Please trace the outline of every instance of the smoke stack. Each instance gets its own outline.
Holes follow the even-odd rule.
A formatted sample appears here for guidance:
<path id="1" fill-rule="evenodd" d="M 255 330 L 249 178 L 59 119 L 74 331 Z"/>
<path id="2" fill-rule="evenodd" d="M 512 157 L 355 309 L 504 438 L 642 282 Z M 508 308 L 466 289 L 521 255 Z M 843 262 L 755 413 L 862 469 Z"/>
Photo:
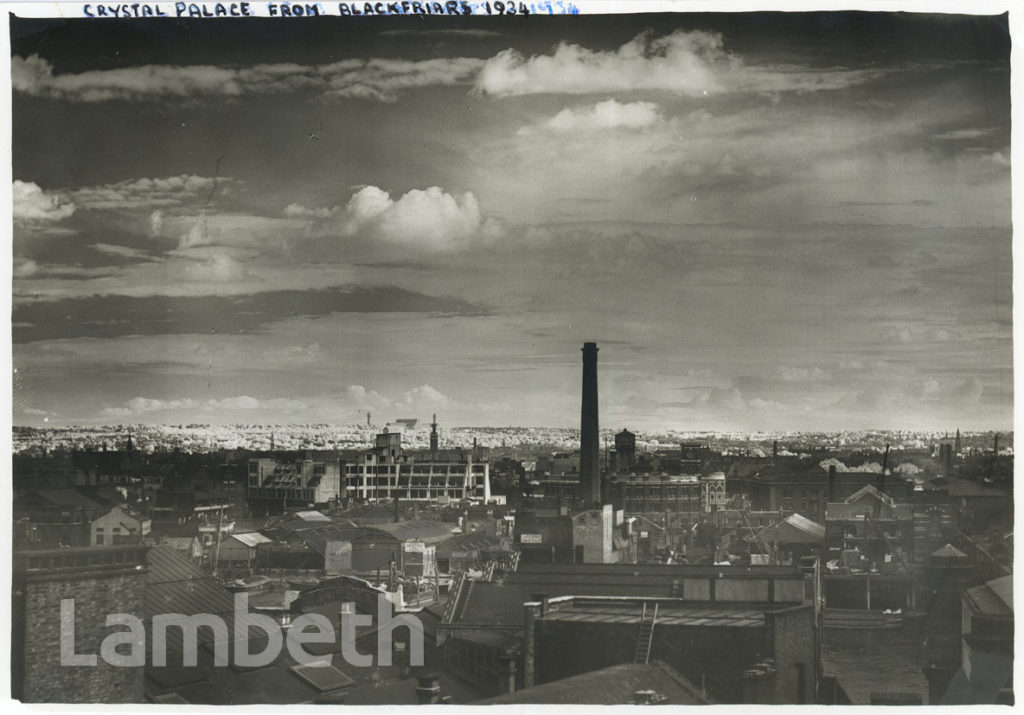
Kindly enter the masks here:
<path id="1" fill-rule="evenodd" d="M 828 502 L 835 502 L 835 497 L 836 466 L 834 465 L 829 465 L 828 488 Z"/>
<path id="2" fill-rule="evenodd" d="M 431 425 L 430 443 L 431 457 L 432 461 L 436 461 L 438 449 L 438 440 L 437 425 L 436 412 L 433 416 L 433 421 Z"/>
<path id="3" fill-rule="evenodd" d="M 367 415 L 367 426 L 370 427 L 372 426 L 371 419 L 371 414 L 368 410 Z"/>
<path id="4" fill-rule="evenodd" d="M 778 444 L 777 440 L 773 440 L 773 444 L 772 455 L 773 459 L 777 458 L 778 456 Z"/>
<path id="5" fill-rule="evenodd" d="M 581 421 L 580 490 L 585 507 L 589 507 L 601 504 L 601 488 L 599 470 L 600 447 L 599 440 L 597 358 L 598 349 L 595 342 L 586 342 L 582 348 L 583 358 Z"/>

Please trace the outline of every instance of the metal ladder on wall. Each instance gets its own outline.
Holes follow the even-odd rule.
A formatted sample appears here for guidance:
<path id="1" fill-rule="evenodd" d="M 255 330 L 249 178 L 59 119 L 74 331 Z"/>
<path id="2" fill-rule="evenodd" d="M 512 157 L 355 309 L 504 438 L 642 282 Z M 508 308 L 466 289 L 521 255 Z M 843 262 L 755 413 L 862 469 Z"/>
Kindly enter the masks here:
<path id="1" fill-rule="evenodd" d="M 634 664 L 647 664 L 649 660 L 654 627 L 657 619 L 658 607 L 657 602 L 654 606 L 653 612 L 649 620 L 647 617 L 647 604 L 644 602 L 641 615 L 640 626 L 634 660 Z"/>

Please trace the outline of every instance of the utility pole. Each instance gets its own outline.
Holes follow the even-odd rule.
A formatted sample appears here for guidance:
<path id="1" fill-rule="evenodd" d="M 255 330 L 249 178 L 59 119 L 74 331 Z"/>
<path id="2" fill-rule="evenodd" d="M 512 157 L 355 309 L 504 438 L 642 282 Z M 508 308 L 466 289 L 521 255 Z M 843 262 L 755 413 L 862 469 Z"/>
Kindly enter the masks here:
<path id="1" fill-rule="evenodd" d="M 218 523 L 216 537 L 216 547 L 215 552 L 213 573 L 216 575 L 219 567 L 219 560 L 221 544 L 221 538 L 223 526 L 223 518 L 224 510 L 223 507 L 218 510 Z"/>

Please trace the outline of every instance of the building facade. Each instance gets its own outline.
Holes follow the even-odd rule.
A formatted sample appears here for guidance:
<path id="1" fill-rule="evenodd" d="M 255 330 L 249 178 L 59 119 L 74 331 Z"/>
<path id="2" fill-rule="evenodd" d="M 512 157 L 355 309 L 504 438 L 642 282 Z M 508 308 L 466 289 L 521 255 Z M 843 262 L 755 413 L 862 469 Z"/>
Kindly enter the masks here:
<path id="1" fill-rule="evenodd" d="M 459 501 L 466 500 L 488 502 L 491 498 L 489 466 L 488 462 L 448 462 L 419 459 L 402 453 L 401 434 L 385 432 L 377 435 L 375 448 L 366 452 L 354 463 L 346 465 L 344 496 L 351 500 L 368 501 L 399 499 L 413 501 Z"/>
<path id="2" fill-rule="evenodd" d="M 149 534 L 151 530 L 152 520 L 137 513 L 124 506 L 119 505 L 113 507 L 110 511 L 96 518 L 90 525 L 90 545 L 97 546 L 107 546 L 138 539 Z"/>
<path id="3" fill-rule="evenodd" d="M 250 458 L 248 465 L 247 500 L 251 512 L 264 512 L 267 505 L 281 505 L 283 509 L 329 503 L 343 496 L 341 462 L 337 460 L 323 460 L 305 459 L 287 462 L 271 457 Z"/>

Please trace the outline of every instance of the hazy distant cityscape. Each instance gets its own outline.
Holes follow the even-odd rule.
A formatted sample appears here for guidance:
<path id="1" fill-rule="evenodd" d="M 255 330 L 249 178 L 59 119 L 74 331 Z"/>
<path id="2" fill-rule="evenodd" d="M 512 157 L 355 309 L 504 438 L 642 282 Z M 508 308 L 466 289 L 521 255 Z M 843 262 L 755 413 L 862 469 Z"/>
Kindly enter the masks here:
<path id="1" fill-rule="evenodd" d="M 364 425 L 241 424 L 237 425 L 128 425 L 72 426 L 58 428 L 14 427 L 13 447 L 15 454 L 60 449 L 96 450 L 120 448 L 129 432 L 134 436 L 136 447 L 143 452 L 170 451 L 178 450 L 187 453 L 223 450 L 268 450 L 272 437 L 277 448 L 287 450 L 333 450 L 362 449 L 382 427 L 401 432 L 404 444 L 411 448 L 424 448 L 429 445 L 430 429 L 426 419 L 411 428 L 394 421 L 377 427 Z M 862 431 L 831 433 L 794 433 L 790 432 L 728 433 L 679 430 L 652 432 L 637 431 L 637 448 L 654 450 L 683 441 L 704 441 L 714 451 L 724 455 L 763 457 L 771 454 L 773 442 L 784 443 L 782 457 L 807 457 L 825 451 L 883 453 L 887 444 L 895 451 L 925 449 L 950 435 L 949 431 L 914 432 L 906 431 Z M 441 446 L 454 447 L 475 443 L 497 456 L 525 455 L 538 452 L 579 448 L 579 428 L 495 427 L 444 427 Z M 992 447 L 993 432 L 965 432 L 962 436 L 965 453 L 981 452 Z M 1013 455 L 1013 432 L 1002 432 L 999 451 L 1006 455 Z M 611 444 L 616 430 L 601 430 L 602 443 Z"/>

